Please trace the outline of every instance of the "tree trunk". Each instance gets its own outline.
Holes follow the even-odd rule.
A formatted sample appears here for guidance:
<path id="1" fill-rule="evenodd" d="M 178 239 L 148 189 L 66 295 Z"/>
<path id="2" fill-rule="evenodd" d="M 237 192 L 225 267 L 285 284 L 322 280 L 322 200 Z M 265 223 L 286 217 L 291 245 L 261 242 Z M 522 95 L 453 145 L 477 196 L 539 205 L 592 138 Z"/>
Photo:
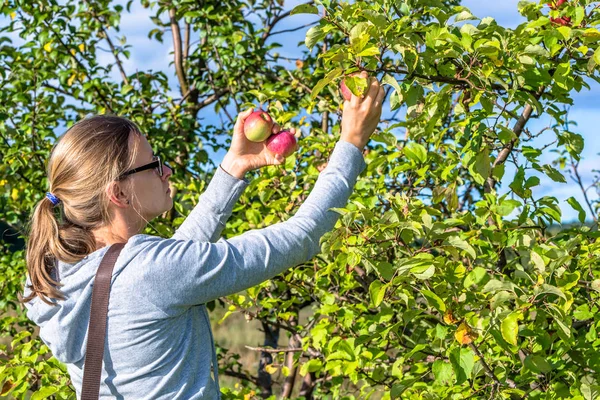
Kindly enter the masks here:
<path id="1" fill-rule="evenodd" d="M 281 397 L 282 399 L 286 399 L 291 398 L 294 387 L 297 371 L 297 365 L 294 364 L 294 352 L 287 352 L 285 360 L 285 365 L 289 370 L 289 375 L 285 379 L 283 385 L 283 389 Z M 289 342 L 288 348 L 298 348 L 301 346 L 301 342 L 297 338 L 295 335 L 292 335 Z M 297 320 L 295 316 L 290 319 L 290 326 L 297 326 Z"/>
<path id="2" fill-rule="evenodd" d="M 261 398 L 269 398 L 272 394 L 272 379 L 270 374 L 265 369 L 266 365 L 272 364 L 273 358 L 271 353 L 261 352 L 258 369 L 258 380 Z M 267 321 L 261 321 L 264 333 L 265 334 L 264 347 L 278 348 L 279 332 L 279 328 L 272 327 Z"/>
<path id="3" fill-rule="evenodd" d="M 303 397 L 307 400 L 312 400 L 313 398 L 313 393 L 315 382 L 316 377 L 314 373 L 307 373 L 304 378 L 303 381 L 300 391 L 299 396 Z"/>

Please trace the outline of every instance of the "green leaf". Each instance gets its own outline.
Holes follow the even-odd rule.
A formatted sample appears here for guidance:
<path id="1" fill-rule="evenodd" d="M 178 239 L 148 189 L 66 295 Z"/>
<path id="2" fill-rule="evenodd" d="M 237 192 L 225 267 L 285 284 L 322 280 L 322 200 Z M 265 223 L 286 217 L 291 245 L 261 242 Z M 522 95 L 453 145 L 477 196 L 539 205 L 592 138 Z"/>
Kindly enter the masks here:
<path id="1" fill-rule="evenodd" d="M 561 173 L 556 169 L 549 165 L 544 165 L 542 168 L 546 175 L 550 177 L 553 181 L 561 183 L 566 183 L 567 181 L 563 174 Z"/>
<path id="2" fill-rule="evenodd" d="M 390 99 L 390 111 L 393 111 L 399 108 L 402 104 L 402 99 L 403 101 L 402 95 L 400 91 L 396 91 L 391 94 Z"/>
<path id="3" fill-rule="evenodd" d="M 427 151 L 425 147 L 415 142 L 409 142 L 403 149 L 405 155 L 411 160 L 417 163 L 425 163 L 427 159 Z"/>
<path id="4" fill-rule="evenodd" d="M 587 304 L 583 304 L 576 308 L 576 309 L 573 313 L 574 318 L 581 321 L 582 321 L 594 318 L 594 313 L 590 311 L 589 307 Z"/>
<path id="5" fill-rule="evenodd" d="M 476 253 L 474 248 L 464 240 L 457 236 L 452 236 L 447 239 L 447 240 L 451 246 L 465 251 L 471 258 L 475 259 L 476 257 Z"/>
<path id="6" fill-rule="evenodd" d="M 542 373 L 544 374 L 552 371 L 552 367 L 545 358 L 538 355 L 530 355 L 526 357 L 524 363 L 525 367 L 537 374 Z"/>
<path id="7" fill-rule="evenodd" d="M 564 293 L 558 288 L 552 285 L 547 284 L 543 284 L 541 288 L 541 290 L 539 294 L 553 294 L 565 300 L 567 300 L 567 299 Z"/>
<path id="8" fill-rule="evenodd" d="M 294 8 L 290 11 L 290 15 L 299 14 L 318 14 L 318 8 L 315 6 L 311 4 L 300 4 Z"/>
<path id="9" fill-rule="evenodd" d="M 369 292 L 371 297 L 371 301 L 374 306 L 377 307 L 381 304 L 384 299 L 386 292 L 388 286 L 377 280 L 374 280 L 371 284 L 369 288 Z"/>
<path id="10" fill-rule="evenodd" d="M 583 396 L 585 400 L 597 400 L 600 396 L 600 385 L 590 385 L 586 383 L 582 383 L 580 389 L 581 393 Z"/>
<path id="11" fill-rule="evenodd" d="M 500 290 L 493 296 L 490 302 L 490 307 L 494 310 L 506 302 L 516 297 L 514 293 L 503 290 Z"/>
<path id="12" fill-rule="evenodd" d="M 402 14 L 402 15 L 407 16 L 410 14 L 410 8 L 406 2 L 402 3 L 401 2 L 399 9 Z"/>
<path id="13" fill-rule="evenodd" d="M 571 326 L 571 321 L 564 314 L 564 312 L 557 307 L 552 304 L 546 304 L 547 310 L 553 318 L 557 325 L 560 329 L 558 332 L 563 334 L 565 338 L 570 338 L 572 334 L 570 324 Z"/>
<path id="14" fill-rule="evenodd" d="M 40 400 L 48 398 L 50 396 L 55 393 L 59 390 L 56 386 L 44 386 L 39 390 L 32 395 L 30 399 L 33 400 Z"/>
<path id="15" fill-rule="evenodd" d="M 317 43 L 323 39 L 324 39 L 327 34 L 328 33 L 324 32 L 320 26 L 315 26 L 310 28 L 307 32 L 305 40 L 305 44 L 308 49 L 310 49 Z"/>
<path id="16" fill-rule="evenodd" d="M 466 10 L 458 14 L 455 19 L 455 22 L 458 22 L 470 20 L 478 20 L 478 18 L 473 15 L 470 11 Z"/>
<path id="17" fill-rule="evenodd" d="M 312 359 L 307 362 L 307 363 L 303 364 L 300 371 L 300 375 L 303 376 L 310 372 L 316 372 L 321 370 L 322 366 L 322 361 L 319 359 Z"/>
<path id="18" fill-rule="evenodd" d="M 545 263 L 542 256 L 538 253 L 536 251 L 532 250 L 530 253 L 530 259 L 538 273 L 542 273 L 545 272 Z"/>
<path id="19" fill-rule="evenodd" d="M 434 375 L 435 379 L 435 383 L 442 386 L 451 385 L 453 382 L 454 375 L 453 371 L 452 364 L 442 360 L 436 360 L 432 366 L 432 371 Z"/>
<path id="20" fill-rule="evenodd" d="M 135 88 L 131 85 L 124 84 L 121 90 L 121 94 L 124 95 L 125 95 L 131 91 Z"/>
<path id="21" fill-rule="evenodd" d="M 501 216 L 507 216 L 511 214 L 515 209 L 516 208 L 522 205 L 521 201 L 510 199 L 508 200 L 503 200 L 500 204 L 500 205 L 496 207 L 496 212 Z"/>
<path id="22" fill-rule="evenodd" d="M 363 57 L 372 56 L 380 54 L 380 51 L 378 47 L 376 46 L 372 46 L 366 48 L 356 55 Z"/>
<path id="23" fill-rule="evenodd" d="M 485 183 L 485 182 L 489 177 L 491 173 L 491 163 L 489 153 L 489 149 L 485 148 L 477 154 L 470 170 L 473 177 L 476 182 L 481 185 Z"/>
<path id="24" fill-rule="evenodd" d="M 600 47 L 598 47 L 594 53 L 593 58 L 594 62 L 595 60 L 596 65 L 600 64 Z"/>
<path id="25" fill-rule="evenodd" d="M 456 375 L 456 385 L 460 385 L 466 381 L 471 378 L 471 376 L 475 362 L 475 357 L 473 351 L 469 348 L 455 347 L 450 353 L 449 357 L 453 368 Z"/>
<path id="26" fill-rule="evenodd" d="M 582 206 L 581 205 L 574 197 L 571 197 L 567 199 L 567 203 L 576 211 L 578 212 L 578 218 L 581 224 L 585 223 L 586 217 L 586 213 Z"/>
<path id="27" fill-rule="evenodd" d="M 382 79 L 381 82 L 382 84 L 386 84 L 392 86 L 396 91 L 400 92 L 401 90 L 401 88 L 399 84 L 396 79 L 392 76 L 388 74 L 385 74 Z"/>
<path id="28" fill-rule="evenodd" d="M 350 32 L 350 43 L 351 47 L 355 54 L 360 53 L 365 47 L 370 38 L 368 31 L 369 25 L 367 22 L 360 22 L 353 27 Z"/>
<path id="29" fill-rule="evenodd" d="M 517 344 L 517 337 L 519 329 L 518 321 L 523 318 L 521 311 L 516 311 L 511 313 L 502 320 L 501 325 L 501 330 L 502 336 L 506 341 L 514 346 L 518 345 Z"/>
<path id="30" fill-rule="evenodd" d="M 548 58 L 550 55 L 548 51 L 543 47 L 540 45 L 529 45 L 525 48 L 524 52 L 528 54 L 538 55 L 539 56 Z"/>
<path id="31" fill-rule="evenodd" d="M 363 78 L 359 76 L 349 76 L 344 79 L 345 83 L 348 88 L 354 95 L 359 97 L 363 97 L 367 88 L 367 83 L 368 85 L 367 79 Z"/>
<path id="32" fill-rule="evenodd" d="M 314 100 L 322 90 L 326 86 L 332 81 L 342 75 L 344 69 L 340 68 L 336 68 L 328 73 L 325 77 L 318 81 L 314 87 L 311 93 L 311 98 Z"/>
<path id="33" fill-rule="evenodd" d="M 421 289 L 421 293 L 427 300 L 430 306 L 432 306 L 442 313 L 446 310 L 446 306 L 441 298 L 431 291 L 426 289 Z"/>
<path id="34" fill-rule="evenodd" d="M 471 286 L 471 285 L 478 284 L 486 275 L 487 271 L 483 268 L 479 267 L 475 267 L 467 276 L 464 281 L 464 287 L 467 288 Z"/>
<path id="35" fill-rule="evenodd" d="M 411 273 L 417 278 L 422 280 L 426 280 L 432 277 L 435 273 L 435 266 L 433 265 L 426 265 L 424 266 L 416 267 L 411 269 Z"/>
<path id="36" fill-rule="evenodd" d="M 556 278 L 558 286 L 562 288 L 562 290 L 567 291 L 578 284 L 579 280 L 581 276 L 580 272 L 576 271 L 573 273 L 566 272 L 560 277 Z"/>

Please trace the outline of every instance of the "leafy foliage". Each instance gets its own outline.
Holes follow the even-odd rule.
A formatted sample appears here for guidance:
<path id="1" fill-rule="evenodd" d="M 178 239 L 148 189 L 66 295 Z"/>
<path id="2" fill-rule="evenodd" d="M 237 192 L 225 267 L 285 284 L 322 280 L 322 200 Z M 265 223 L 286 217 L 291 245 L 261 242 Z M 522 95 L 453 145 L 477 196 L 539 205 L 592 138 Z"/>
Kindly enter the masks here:
<path id="1" fill-rule="evenodd" d="M 349 3 L 321 0 L 287 10 L 277 1 L 140 2 L 154 11 L 151 39 L 161 41 L 168 28 L 174 37 L 173 74 L 179 85 L 179 98 L 170 97 L 171 84 L 166 73 L 142 69 L 128 74 L 122 62 L 130 56 L 126 39 L 114 41 L 125 7 L 103 0 L 59 4 L 54 1 L 16 2 L 7 0 L 0 7 L 8 21 L 0 37 L 0 155 L 0 220 L 24 236 L 29 214 L 46 189 L 44 163 L 57 133 L 88 113 L 112 112 L 130 117 L 142 127 L 161 154 L 175 162 L 176 210 L 151 224 L 148 232 L 168 236 L 193 207 L 214 167 L 208 154 L 225 148 L 234 113 L 253 102 L 263 104 L 280 124 L 292 124 L 305 129 L 300 158 L 289 158 L 284 168 L 269 167 L 257 174 L 237 206 L 224 234 L 231 236 L 285 220 L 307 196 L 334 145 L 341 102 L 337 87 L 343 77 L 351 90 L 359 92 L 363 83 L 349 75 L 365 69 L 387 85 L 390 112 L 364 154 L 368 165 L 338 223 L 323 243 L 321 256 L 249 291 L 220 300 L 232 312 L 242 312 L 290 335 L 289 352 L 275 353 L 258 377 L 224 348 L 219 352 L 223 374 L 242 378 L 242 388 L 224 388 L 225 397 L 251 397 L 258 389 L 267 394 L 280 373 L 285 397 L 292 397 L 296 374 L 304 377 L 299 393 L 305 397 L 362 398 L 373 393 L 382 398 L 595 398 L 598 389 L 598 299 L 600 288 L 598 231 L 585 225 L 586 217 L 597 221 L 597 207 L 568 199 L 581 223 L 556 232 L 548 228 L 561 221 L 561 210 L 555 197 L 533 198 L 532 188 L 540 184 L 540 174 L 565 183 L 564 167 L 580 162 L 584 139 L 570 128 L 566 108 L 572 104 L 572 94 L 598 82 L 600 2 L 588 0 L 573 0 L 554 10 L 541 2 L 521 1 L 518 9 L 527 21 L 510 30 L 491 18 L 479 19 L 457 0 L 383 0 Z M 23 251 L 3 251 L 1 333 L 7 339 L 0 364 L 1 394 L 22 398 L 30 390 L 36 397 L 73 398 L 66 372 L 39 340 L 15 298 L 26 276 Z M 277 52 L 276 35 L 286 19 L 303 12 L 320 20 L 306 32 L 304 56 L 291 69 Z M 548 148 L 532 144 L 540 135 L 556 141 L 557 162 L 552 166 L 539 161 Z M 542 133 L 531 132 L 527 123 L 545 114 L 553 121 Z M 107 66 L 97 62 L 101 48 L 108 48 L 115 60 Z M 224 120 L 217 126 L 203 123 L 203 118 L 216 113 Z M 571 17 L 570 26 L 550 22 L 555 17 Z M 514 164 L 515 176 L 505 174 L 507 164 Z M 299 318 L 300 310 L 311 309 L 307 320 Z"/>

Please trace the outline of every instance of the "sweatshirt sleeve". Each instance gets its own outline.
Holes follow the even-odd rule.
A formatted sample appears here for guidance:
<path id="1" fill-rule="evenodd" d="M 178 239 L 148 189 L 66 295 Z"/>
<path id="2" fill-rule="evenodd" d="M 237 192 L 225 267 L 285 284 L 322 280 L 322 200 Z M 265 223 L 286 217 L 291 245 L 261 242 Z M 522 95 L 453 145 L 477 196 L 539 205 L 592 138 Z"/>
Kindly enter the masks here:
<path id="1" fill-rule="evenodd" d="M 177 240 L 192 240 L 214 242 L 219 238 L 224 228 L 227 221 L 231 215 L 234 206 L 245 189 L 248 185 L 248 181 L 237 179 L 226 172 L 219 166 L 208 186 L 199 199 L 198 203 L 189 215 L 171 238 Z"/>
<path id="2" fill-rule="evenodd" d="M 260 283 L 282 272 L 288 268 L 308 261 L 320 251 L 320 237 L 334 227 L 339 215 L 329 209 L 346 206 L 358 176 L 366 166 L 360 149 L 347 142 L 341 141 L 336 144 L 327 166 L 321 173 L 312 191 L 295 215 L 288 220 L 263 229 L 253 230 L 228 240 L 222 239 L 215 243 L 199 240 L 156 239 L 138 252 L 136 264 L 142 266 L 140 284 L 146 289 L 150 302 L 169 313 L 179 308 L 202 304 L 219 297 L 235 293 Z"/>

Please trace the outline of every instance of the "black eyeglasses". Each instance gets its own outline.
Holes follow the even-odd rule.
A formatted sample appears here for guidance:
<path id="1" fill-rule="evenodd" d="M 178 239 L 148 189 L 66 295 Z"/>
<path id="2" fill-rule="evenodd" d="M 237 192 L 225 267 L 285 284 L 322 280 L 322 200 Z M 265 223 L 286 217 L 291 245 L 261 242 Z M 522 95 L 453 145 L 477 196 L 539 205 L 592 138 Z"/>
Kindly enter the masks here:
<path id="1" fill-rule="evenodd" d="M 159 156 L 154 156 L 155 160 L 150 163 L 141 166 L 130 170 L 122 174 L 118 179 L 122 179 L 129 175 L 151 169 L 156 169 L 160 177 L 162 177 L 164 172 L 163 169 L 163 164 Z M 168 164 L 164 164 L 168 167 L 172 170 L 172 168 Z"/>

